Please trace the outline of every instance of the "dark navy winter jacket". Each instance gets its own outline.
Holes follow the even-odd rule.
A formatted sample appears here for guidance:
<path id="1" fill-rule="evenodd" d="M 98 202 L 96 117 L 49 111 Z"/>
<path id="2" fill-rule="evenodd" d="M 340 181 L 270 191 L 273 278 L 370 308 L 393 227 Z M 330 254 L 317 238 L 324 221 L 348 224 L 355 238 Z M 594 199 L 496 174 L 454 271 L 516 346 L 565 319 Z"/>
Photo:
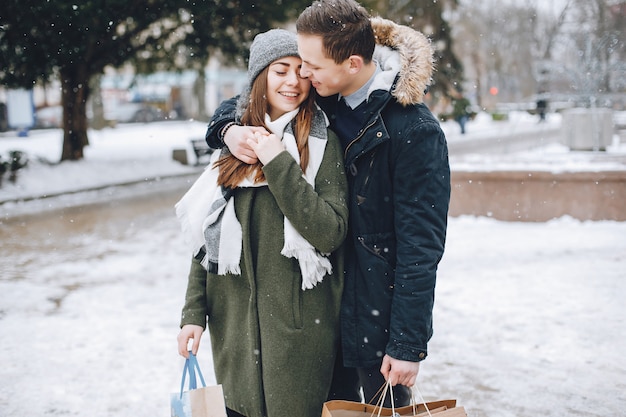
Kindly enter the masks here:
<path id="1" fill-rule="evenodd" d="M 377 46 L 375 57 L 383 71 L 381 80 L 376 80 L 366 102 L 367 121 L 353 138 L 341 138 L 345 144 L 345 164 L 349 181 L 349 230 L 346 242 L 345 284 L 341 310 L 341 335 L 345 365 L 351 367 L 379 366 L 385 353 L 399 360 L 422 361 L 427 355 L 427 344 L 433 333 L 432 315 L 438 265 L 444 253 L 450 192 L 450 174 L 446 138 L 437 120 L 423 102 L 424 86 L 432 72 L 423 70 L 431 60 L 421 39 L 417 42 L 409 36 L 393 38 L 404 39 L 405 43 L 392 49 Z M 218 129 L 234 119 L 236 98 L 223 103 L 213 116 L 207 132 L 208 145 L 215 148 L 223 146 L 217 137 Z M 336 126 L 343 122 L 337 116 L 338 96 L 318 98 L 318 103 L 328 116 L 333 130 L 339 132 Z M 416 53 L 422 57 L 413 67 L 403 65 L 401 74 L 397 64 L 415 57 Z"/>

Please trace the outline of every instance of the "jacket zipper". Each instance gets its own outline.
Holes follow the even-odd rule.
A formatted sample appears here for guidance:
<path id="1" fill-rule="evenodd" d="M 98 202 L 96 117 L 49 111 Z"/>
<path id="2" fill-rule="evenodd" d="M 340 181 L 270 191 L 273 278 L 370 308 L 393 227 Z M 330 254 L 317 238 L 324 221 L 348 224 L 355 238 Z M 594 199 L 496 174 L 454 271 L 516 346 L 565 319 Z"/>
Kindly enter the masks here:
<path id="1" fill-rule="evenodd" d="M 377 117 L 373 119 L 371 123 L 364 127 L 359 135 L 348 144 L 345 151 L 344 152 L 344 159 L 346 159 L 349 148 L 362 137 L 367 130 L 377 121 L 378 117 Z"/>

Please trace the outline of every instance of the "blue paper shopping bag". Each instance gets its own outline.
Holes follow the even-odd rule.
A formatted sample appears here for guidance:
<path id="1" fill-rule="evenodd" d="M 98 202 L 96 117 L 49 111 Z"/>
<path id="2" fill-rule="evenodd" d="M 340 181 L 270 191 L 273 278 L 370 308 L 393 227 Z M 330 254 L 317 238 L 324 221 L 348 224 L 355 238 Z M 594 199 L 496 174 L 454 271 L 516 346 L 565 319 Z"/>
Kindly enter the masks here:
<path id="1" fill-rule="evenodd" d="M 189 359 L 186 360 L 183 372 L 180 393 L 171 393 L 171 417 L 226 417 L 226 410 L 224 400 L 222 386 L 220 385 L 206 387 L 205 382 L 195 355 L 189 352 Z M 188 373 L 189 379 L 188 390 L 184 391 L 185 385 L 185 381 Z M 197 377 L 199 377 L 202 384 L 200 388 L 197 387 Z"/>

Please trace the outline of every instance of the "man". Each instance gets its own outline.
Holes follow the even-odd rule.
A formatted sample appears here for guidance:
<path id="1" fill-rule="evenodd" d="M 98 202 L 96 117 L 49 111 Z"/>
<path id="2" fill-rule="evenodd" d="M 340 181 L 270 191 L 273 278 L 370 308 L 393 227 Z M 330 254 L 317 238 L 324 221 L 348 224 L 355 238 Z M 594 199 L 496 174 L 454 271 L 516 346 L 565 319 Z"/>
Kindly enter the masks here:
<path id="1" fill-rule="evenodd" d="M 423 103 L 423 98 L 432 74 L 432 49 L 427 39 L 418 32 L 379 18 L 372 19 L 355 0 L 317 0 L 299 16 L 296 24 L 299 54 L 303 60 L 300 76 L 309 78 L 318 95 L 318 103 L 329 117 L 331 126 L 342 142 L 350 187 L 349 201 L 350 219 L 346 250 L 345 285 L 341 310 L 341 335 L 344 368 L 336 371 L 334 385 L 337 390 L 329 397 L 355 400 L 355 390 L 362 387 L 365 402 L 371 402 L 380 387 L 388 380 L 394 387 L 395 405 L 407 405 L 411 397 L 409 387 L 414 385 L 421 361 L 427 357 L 427 343 L 432 335 L 432 313 L 437 268 L 444 251 L 450 190 L 450 179 L 446 138 L 437 120 Z M 257 128 L 233 124 L 234 101 L 227 101 L 213 116 L 207 132 L 207 141 L 212 148 L 227 145 L 233 154 L 249 164 L 257 159 L 244 142 Z M 352 380 L 358 374 L 358 384 Z"/>
<path id="2" fill-rule="evenodd" d="M 457 98 L 453 99 L 453 110 L 452 114 L 454 119 L 460 126 L 461 134 L 466 134 L 466 129 L 465 127 L 471 113 L 471 104 L 469 100 L 460 93 Z"/>

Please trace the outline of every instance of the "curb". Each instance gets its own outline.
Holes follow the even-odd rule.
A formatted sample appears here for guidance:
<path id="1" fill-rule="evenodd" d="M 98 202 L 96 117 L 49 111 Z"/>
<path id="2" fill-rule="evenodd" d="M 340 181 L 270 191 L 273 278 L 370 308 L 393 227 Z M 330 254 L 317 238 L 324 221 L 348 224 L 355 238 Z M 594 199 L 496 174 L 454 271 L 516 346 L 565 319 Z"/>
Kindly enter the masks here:
<path id="1" fill-rule="evenodd" d="M 106 189 L 118 187 L 124 187 L 159 181 L 165 179 L 190 177 L 195 178 L 201 170 L 197 172 L 166 175 L 161 175 L 153 177 L 144 178 L 136 180 L 117 183 L 113 183 L 73 190 L 64 191 L 43 195 L 34 195 L 2 200 L 0 200 L 0 206 L 10 203 L 22 203 L 31 201 L 42 200 L 60 197 L 68 195 L 74 195 L 84 193 L 99 191 Z"/>

